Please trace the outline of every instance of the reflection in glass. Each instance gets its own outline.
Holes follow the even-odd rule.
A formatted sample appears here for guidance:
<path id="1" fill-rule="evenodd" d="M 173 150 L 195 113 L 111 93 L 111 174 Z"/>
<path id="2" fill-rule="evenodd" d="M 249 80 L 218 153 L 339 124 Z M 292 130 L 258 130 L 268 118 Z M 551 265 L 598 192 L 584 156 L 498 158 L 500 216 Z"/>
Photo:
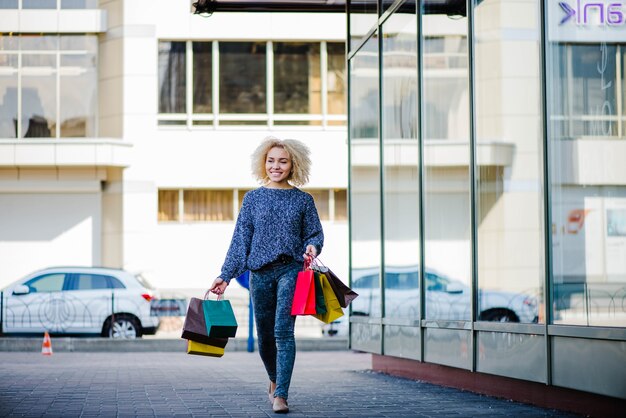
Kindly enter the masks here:
<path id="1" fill-rule="evenodd" d="M 467 36 L 467 19 L 463 17 L 448 17 L 446 10 L 428 10 L 429 14 L 423 14 L 422 22 L 423 44 L 423 86 L 424 182 L 425 287 L 426 319 L 471 320 L 471 268 L 469 166 L 469 118 Z"/>
<path id="2" fill-rule="evenodd" d="M 333 115 L 346 115 L 346 83 L 345 44 L 328 42 L 327 45 L 327 90 L 328 104 L 327 113 Z"/>
<path id="3" fill-rule="evenodd" d="M 20 34 L 20 49 L 23 51 L 31 51 L 29 50 L 38 51 L 45 51 L 43 50 L 51 51 L 56 51 L 59 47 L 59 36 L 53 35 L 44 35 L 24 34 Z"/>
<path id="4" fill-rule="evenodd" d="M 57 4 L 57 0 L 22 0 L 22 9 L 56 9 Z"/>
<path id="5" fill-rule="evenodd" d="M 376 25 L 378 18 L 378 0 L 359 0 L 357 1 L 351 1 L 349 5 L 350 33 L 350 51 L 354 50 L 363 40 L 368 31 Z"/>
<path id="6" fill-rule="evenodd" d="M 158 73 L 159 81 L 159 113 L 184 113 L 186 104 L 185 71 L 186 71 L 185 46 L 185 42 L 159 42 L 159 69 Z"/>
<path id="7" fill-rule="evenodd" d="M 193 56 L 193 113 L 212 113 L 212 49 L 213 45 L 212 42 L 192 42 Z"/>
<path id="8" fill-rule="evenodd" d="M 419 222 L 419 148 L 417 124 L 417 102 L 418 92 L 417 63 L 416 10 L 405 9 L 392 15 L 383 26 L 383 68 L 382 79 L 383 99 L 382 120 L 384 167 L 384 255 L 385 317 L 400 317 L 419 318 L 419 291 L 418 286 L 420 249 Z"/>
<path id="9" fill-rule="evenodd" d="M 512 22 L 503 18 L 494 8 L 475 0 L 475 56 L 476 132 L 478 176 L 477 193 L 477 222 L 478 240 L 477 247 L 479 292 L 477 320 L 532 323 L 538 320 L 544 278 L 542 140 L 540 48 L 539 0 L 527 2 L 516 9 L 520 18 L 515 27 L 511 27 Z M 520 22 L 525 22 L 525 29 L 531 36 L 515 39 L 505 36 L 508 30 L 519 30 Z M 496 162 L 491 156 L 498 148 L 508 153 L 510 157 Z M 516 51 L 516 60 L 500 51 Z M 502 29 L 496 35 L 492 31 L 493 24 Z"/>
<path id="10" fill-rule="evenodd" d="M 61 9 L 98 9 L 98 0 L 61 0 Z"/>
<path id="11" fill-rule="evenodd" d="M 220 42 L 219 46 L 220 60 L 220 113 L 266 113 L 266 44 L 262 42 Z"/>
<path id="12" fill-rule="evenodd" d="M 61 103 L 60 112 L 60 133 L 61 137 L 96 137 L 95 126 L 97 79 L 95 68 L 85 69 L 81 74 L 73 75 L 62 75 L 60 79 L 60 99 Z"/>
<path id="13" fill-rule="evenodd" d="M 381 241 L 380 214 L 380 175 L 378 129 L 379 114 L 378 59 L 378 37 L 371 37 L 351 60 L 351 110 L 350 135 L 351 157 L 351 238 L 352 266 L 351 279 L 352 286 L 360 296 L 351 303 L 353 315 L 380 317 L 382 313 L 380 294 L 380 272 L 381 268 L 380 251 Z"/>
<path id="14" fill-rule="evenodd" d="M 56 103 L 56 74 L 42 76 L 22 76 L 22 82 L 21 93 L 22 97 L 21 108 L 22 137 L 55 137 L 57 108 Z"/>
<path id="15" fill-rule="evenodd" d="M 320 43 L 313 43 L 274 42 L 273 46 L 274 50 L 274 113 L 297 114 L 321 114 L 321 91 L 320 66 Z"/>
<path id="16" fill-rule="evenodd" d="M 610 39 L 616 28 L 601 25 L 577 28 L 577 39 L 572 39 L 571 30 L 564 26 L 552 27 L 546 49 L 548 57 L 547 73 L 550 161 L 551 170 L 552 274 L 553 323 L 570 325 L 624 327 L 626 323 L 626 178 L 624 172 L 626 129 L 624 125 L 626 114 L 623 98 L 626 92 L 626 79 L 623 65 L 626 42 L 621 38 L 613 36 L 612 42 L 598 42 L 597 39 Z M 553 12 L 561 10 L 549 7 L 548 19 L 554 19 Z M 590 39 L 596 33 L 602 36 Z"/>
<path id="17" fill-rule="evenodd" d="M 10 75 L 0 75 L 0 138 L 17 138 L 18 105 L 17 98 L 17 74 Z"/>

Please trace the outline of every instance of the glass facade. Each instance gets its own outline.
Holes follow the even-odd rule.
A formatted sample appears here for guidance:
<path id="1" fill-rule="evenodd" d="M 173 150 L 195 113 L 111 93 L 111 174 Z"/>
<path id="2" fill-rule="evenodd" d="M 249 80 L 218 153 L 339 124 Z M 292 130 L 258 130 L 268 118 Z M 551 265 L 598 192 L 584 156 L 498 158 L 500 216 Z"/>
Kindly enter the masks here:
<path id="1" fill-rule="evenodd" d="M 607 2 L 542 2 L 538 0 L 405 1 L 354 2 L 349 5 L 349 92 L 351 286 L 361 295 L 351 305 L 351 348 L 624 398 L 623 367 L 626 357 L 626 41 L 622 6 Z M 605 370 L 602 376 L 589 377 L 586 370 Z M 598 384 L 581 383 L 587 377 Z M 585 368 L 570 367 L 585 362 Z"/>

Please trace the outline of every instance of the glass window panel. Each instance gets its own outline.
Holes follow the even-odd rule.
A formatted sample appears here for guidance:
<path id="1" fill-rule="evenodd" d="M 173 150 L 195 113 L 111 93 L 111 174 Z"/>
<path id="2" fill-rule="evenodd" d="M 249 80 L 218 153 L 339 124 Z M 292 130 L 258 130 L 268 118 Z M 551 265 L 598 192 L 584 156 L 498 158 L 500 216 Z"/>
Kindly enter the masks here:
<path id="1" fill-rule="evenodd" d="M 383 184 L 384 198 L 384 255 L 385 317 L 419 318 L 419 290 L 418 286 L 420 251 L 419 216 L 419 146 L 417 124 L 418 77 L 417 68 L 417 41 L 416 32 L 417 20 L 415 6 L 413 10 L 406 8 L 394 13 L 385 23 L 383 27 L 382 87 L 383 96 L 382 122 L 384 166 Z"/>
<path id="2" fill-rule="evenodd" d="M 186 113 L 186 42 L 159 42 L 159 113 Z"/>
<path id="3" fill-rule="evenodd" d="M 65 273 L 60 273 L 58 274 L 51 274 L 34 278 L 25 283 L 29 288 L 31 292 L 59 292 L 63 290 L 64 283 L 65 279 Z"/>
<path id="4" fill-rule="evenodd" d="M 379 100 L 378 37 L 369 38 L 362 48 L 351 60 L 351 109 L 350 128 L 351 164 L 351 239 L 352 263 L 351 280 L 352 286 L 360 296 L 352 302 L 352 315 L 381 317 L 382 311 L 380 281 L 381 266 L 380 251 L 381 247 L 380 172 L 379 155 L 380 151 L 378 126 L 379 116 Z"/>
<path id="5" fill-rule="evenodd" d="M 274 112 L 290 114 L 321 114 L 321 88 L 320 65 L 320 43 L 293 43 L 275 42 L 273 46 L 274 50 Z"/>
<path id="6" fill-rule="evenodd" d="M 233 212 L 233 194 L 232 190 L 184 190 L 183 194 L 184 202 L 184 221 L 230 221 L 234 219 Z"/>
<path id="7" fill-rule="evenodd" d="M 327 63 L 328 67 L 327 72 L 327 113 L 333 115 L 346 115 L 346 70 L 345 43 L 335 43 L 329 42 L 327 45 Z"/>
<path id="8" fill-rule="evenodd" d="M 17 9 L 18 7 L 18 0 L 0 0 L 0 9 Z"/>
<path id="9" fill-rule="evenodd" d="M 61 0 L 61 9 L 98 9 L 98 0 Z"/>
<path id="10" fill-rule="evenodd" d="M 20 37 L 13 34 L 0 34 L 0 51 L 19 51 Z"/>
<path id="11" fill-rule="evenodd" d="M 56 81 L 56 76 L 53 74 L 46 76 L 22 76 L 22 89 L 21 118 L 22 122 L 21 133 L 22 137 L 55 137 L 57 112 Z"/>
<path id="12" fill-rule="evenodd" d="M 179 221 L 179 190 L 158 190 L 158 222 Z"/>
<path id="13" fill-rule="evenodd" d="M 60 56 L 60 65 L 63 67 L 94 68 L 96 67 L 96 54 L 64 54 Z"/>
<path id="14" fill-rule="evenodd" d="M 238 210 L 240 210 L 243 203 L 243 200 L 246 193 L 252 189 L 239 189 L 238 192 Z"/>
<path id="15" fill-rule="evenodd" d="M 624 49 L 616 44 L 604 44 L 600 46 L 592 44 L 555 44 L 551 51 L 551 66 L 558 76 L 551 85 L 551 95 L 557 99 L 551 102 L 551 128 L 554 138 L 573 139 L 585 137 L 595 138 L 600 137 L 619 137 L 620 128 L 623 131 L 623 121 L 616 120 L 618 109 L 618 99 L 619 85 L 610 81 L 617 79 L 620 50 Z"/>
<path id="16" fill-rule="evenodd" d="M 378 17 L 377 0 L 363 0 L 361 1 L 353 1 L 349 3 L 350 35 L 350 49 L 353 50 L 363 41 L 366 33 L 376 25 Z"/>
<path id="17" fill-rule="evenodd" d="M 62 75 L 60 78 L 60 99 L 61 103 L 60 110 L 60 137 L 96 137 L 96 132 L 95 128 L 96 118 L 97 88 L 97 75 L 95 69 L 86 69 L 77 75 Z"/>
<path id="18" fill-rule="evenodd" d="M 266 43 L 256 42 L 220 42 L 219 46 L 220 56 L 220 113 L 266 113 Z"/>
<path id="19" fill-rule="evenodd" d="M 334 221 L 347 221 L 348 217 L 347 216 L 347 189 L 335 189 L 334 192 L 335 212 L 335 216 Z"/>
<path id="20" fill-rule="evenodd" d="M 18 108 L 17 93 L 17 85 L 18 81 L 17 74 L 11 75 L 0 75 L 0 138 L 17 138 L 17 133 Z"/>
<path id="21" fill-rule="evenodd" d="M 192 42 L 193 54 L 193 113 L 212 113 L 212 42 Z"/>
<path id="22" fill-rule="evenodd" d="M 93 35 L 64 35 L 60 37 L 60 49 L 63 51 L 76 51 L 97 53 L 98 40 L 97 36 Z"/>
<path id="23" fill-rule="evenodd" d="M 57 0 L 22 0 L 22 9 L 57 9 Z"/>
<path id="24" fill-rule="evenodd" d="M 89 290 L 108 289 L 107 276 L 102 275 L 90 274 L 77 274 L 76 279 L 75 290 Z"/>
<path id="25" fill-rule="evenodd" d="M 22 54 L 22 67 L 51 67 L 56 68 L 56 54 Z"/>
<path id="26" fill-rule="evenodd" d="M 467 30 L 467 17 L 449 16 L 446 7 L 453 7 L 446 4 L 437 9 L 423 9 L 422 21 L 423 45 L 423 89 L 424 175 L 424 244 L 426 288 L 425 301 L 426 319 L 461 320 L 471 320 L 471 250 L 470 227 L 469 160 L 469 108 L 467 60 L 467 52 L 462 55 L 465 64 L 461 65 L 446 58 L 431 60 L 432 54 L 452 50 L 460 53 L 467 50 L 467 38 L 464 34 Z M 436 34 L 439 39 L 435 42 L 430 41 Z"/>
<path id="27" fill-rule="evenodd" d="M 321 221 L 327 221 L 330 219 L 329 208 L 329 190 L 306 190 L 313 196 L 314 200 L 319 216 Z"/>
<path id="28" fill-rule="evenodd" d="M 582 28 L 565 25 L 551 27 L 547 47 L 547 76 L 550 160 L 551 186 L 552 279 L 551 288 L 553 302 L 552 323 L 569 325 L 620 327 L 626 326 L 626 251 L 626 178 L 623 174 L 624 160 L 623 144 L 626 139 L 623 102 L 626 86 L 623 58 L 626 42 L 615 34 L 617 27 L 605 25 L 586 25 Z M 560 8 L 548 8 L 548 19 L 553 19 L 552 13 L 561 12 Z M 614 40 L 610 42 L 598 42 L 602 39 Z M 572 30 L 577 36 L 572 40 Z"/>
<path id="29" fill-rule="evenodd" d="M 516 8 L 517 16 L 526 24 L 525 29 L 530 36 L 514 39 L 504 34 L 517 28 L 517 23 L 504 18 L 486 3 L 475 0 L 475 13 L 476 41 L 475 56 L 476 132 L 478 176 L 477 183 L 477 247 L 479 292 L 477 320 L 531 323 L 538 322 L 544 277 L 543 167 L 540 50 L 539 0 L 529 1 Z M 503 144 L 510 146 L 511 160 L 505 163 L 494 162 L 488 153 L 479 151 L 492 149 Z M 516 65 L 511 65 L 510 56 L 499 53 L 506 50 L 516 51 Z M 503 30 L 492 33 L 493 24 Z"/>
<path id="30" fill-rule="evenodd" d="M 23 51 L 56 51 L 59 46 L 59 37 L 55 35 L 43 35 L 22 34 L 20 37 L 20 49 Z"/>

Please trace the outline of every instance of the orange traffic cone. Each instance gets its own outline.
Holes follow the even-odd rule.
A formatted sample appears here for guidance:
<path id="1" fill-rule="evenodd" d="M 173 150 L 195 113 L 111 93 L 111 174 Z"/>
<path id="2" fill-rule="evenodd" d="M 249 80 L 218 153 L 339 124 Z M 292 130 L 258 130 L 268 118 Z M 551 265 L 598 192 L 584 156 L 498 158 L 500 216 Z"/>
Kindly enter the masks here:
<path id="1" fill-rule="evenodd" d="M 44 337 L 42 345 L 42 355 L 52 355 L 52 351 L 50 335 L 49 335 L 48 331 L 45 331 Z"/>

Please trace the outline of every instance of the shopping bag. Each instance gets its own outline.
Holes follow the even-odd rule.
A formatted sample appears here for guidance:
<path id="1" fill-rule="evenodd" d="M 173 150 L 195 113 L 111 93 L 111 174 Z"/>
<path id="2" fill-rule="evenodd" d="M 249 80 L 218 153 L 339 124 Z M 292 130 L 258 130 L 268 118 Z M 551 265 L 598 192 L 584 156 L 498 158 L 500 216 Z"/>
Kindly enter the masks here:
<path id="1" fill-rule="evenodd" d="M 339 302 L 341 307 L 347 308 L 350 303 L 359 295 L 351 289 L 340 280 L 329 268 L 322 264 L 314 266 L 318 271 L 325 274 Z M 316 261 L 322 262 L 317 257 Z"/>
<path id="2" fill-rule="evenodd" d="M 322 286 L 324 297 L 326 312 L 322 314 L 316 314 L 315 317 L 321 321 L 325 323 L 330 323 L 344 315 L 344 313 L 334 292 L 326 275 L 322 273 L 318 273 Z"/>
<path id="3" fill-rule="evenodd" d="M 221 338 L 209 337 L 206 325 L 203 307 L 203 300 L 198 298 L 191 298 L 189 304 L 183 326 L 181 338 L 204 344 L 208 344 L 214 346 L 224 348 L 228 342 L 228 338 Z"/>
<path id="4" fill-rule="evenodd" d="M 229 300 L 222 299 L 222 295 L 218 295 L 218 300 L 210 300 L 206 299 L 202 301 L 202 305 L 205 321 L 208 337 L 224 338 L 235 337 L 238 325 L 231 304 Z"/>
<path id="5" fill-rule="evenodd" d="M 201 355 L 215 357 L 222 357 L 225 351 L 224 347 L 218 347 L 211 345 L 199 343 L 195 341 L 188 340 L 187 353 L 190 354 Z"/>
<path id="6" fill-rule="evenodd" d="M 310 315 L 315 314 L 315 295 L 314 274 L 313 270 L 307 268 L 304 270 L 299 272 L 296 281 L 296 286 L 292 306 L 291 315 Z"/>
<path id="7" fill-rule="evenodd" d="M 327 311 L 325 302 L 324 297 L 323 289 L 319 272 L 314 271 L 314 277 L 315 299 L 315 314 L 323 314 Z"/>

